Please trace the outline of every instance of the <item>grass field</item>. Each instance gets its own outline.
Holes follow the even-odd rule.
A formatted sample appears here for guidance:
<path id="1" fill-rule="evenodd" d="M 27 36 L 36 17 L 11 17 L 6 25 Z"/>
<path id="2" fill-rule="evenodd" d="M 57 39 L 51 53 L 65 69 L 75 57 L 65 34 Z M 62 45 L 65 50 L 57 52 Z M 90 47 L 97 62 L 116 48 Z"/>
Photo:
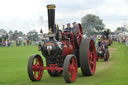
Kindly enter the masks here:
<path id="1" fill-rule="evenodd" d="M 30 56 L 33 54 L 42 54 L 38 51 L 37 50 L 37 46 L 33 46 L 29 47 L 29 46 L 27 47 L 10 47 L 0 48 L 0 85 L 66 85 L 65 80 L 64 82 L 63 76 L 59 77 L 50 77 L 46 70 L 44 73 L 42 80 L 38 82 L 31 82 L 28 77 L 27 70 L 27 65 L 29 57 Z M 83 77 L 81 73 L 80 68 L 79 70 L 76 81 L 73 83 L 70 84 L 73 85 L 128 85 L 128 47 L 127 47 L 123 44 L 114 43 L 109 49 L 110 49 L 110 60 L 107 62 L 103 62 L 102 60 L 98 62 L 97 61 L 97 66 L 95 75 L 90 77 Z"/>

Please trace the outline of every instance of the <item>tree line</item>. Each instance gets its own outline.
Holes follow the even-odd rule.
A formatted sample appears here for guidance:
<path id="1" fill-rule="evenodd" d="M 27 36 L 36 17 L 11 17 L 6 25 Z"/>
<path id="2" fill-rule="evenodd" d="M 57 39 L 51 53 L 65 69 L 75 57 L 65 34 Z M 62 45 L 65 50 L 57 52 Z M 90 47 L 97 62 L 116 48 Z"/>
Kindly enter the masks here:
<path id="1" fill-rule="evenodd" d="M 83 28 L 84 33 L 88 36 L 95 34 L 98 34 L 104 32 L 110 32 L 111 34 L 111 30 L 110 29 L 112 28 L 105 28 L 105 24 L 104 24 L 102 19 L 99 18 L 101 17 L 92 14 L 88 14 L 86 15 L 83 17 L 82 17 L 81 21 Z M 117 27 L 117 30 L 116 28 L 115 32 L 120 31 L 120 32 L 127 31 L 128 31 L 125 27 Z"/>

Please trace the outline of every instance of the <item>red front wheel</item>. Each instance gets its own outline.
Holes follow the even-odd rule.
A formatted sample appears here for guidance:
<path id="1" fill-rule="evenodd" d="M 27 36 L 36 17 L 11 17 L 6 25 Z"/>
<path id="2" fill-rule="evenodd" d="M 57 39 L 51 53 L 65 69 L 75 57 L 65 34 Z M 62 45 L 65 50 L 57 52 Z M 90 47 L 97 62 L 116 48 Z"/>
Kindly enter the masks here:
<path id="1" fill-rule="evenodd" d="M 70 83 L 75 81 L 77 76 L 77 71 L 78 65 L 77 64 L 77 60 L 75 56 L 76 55 L 70 55 L 66 56 L 66 57 L 64 61 L 64 67 L 63 65 L 64 71 L 63 70 L 64 74 L 64 78 L 67 83 Z"/>
<path id="2" fill-rule="evenodd" d="M 41 79 L 43 75 L 43 70 L 39 69 L 42 67 L 43 67 L 43 61 L 40 55 L 33 55 L 29 58 L 28 67 L 28 75 L 30 79 L 30 80 L 34 81 L 38 81 L 41 80 Z"/>

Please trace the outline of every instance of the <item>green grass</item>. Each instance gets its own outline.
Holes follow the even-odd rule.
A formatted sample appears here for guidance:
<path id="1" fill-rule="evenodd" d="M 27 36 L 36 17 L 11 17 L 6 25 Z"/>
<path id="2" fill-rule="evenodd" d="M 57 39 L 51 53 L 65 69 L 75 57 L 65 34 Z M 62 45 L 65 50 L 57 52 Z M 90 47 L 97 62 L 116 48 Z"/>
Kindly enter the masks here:
<path id="1" fill-rule="evenodd" d="M 65 80 L 64 82 L 63 76 L 59 77 L 50 77 L 47 72 L 48 71 L 44 71 L 44 74 L 42 80 L 38 82 L 31 82 L 28 77 L 27 70 L 27 65 L 29 57 L 30 56 L 33 54 L 42 54 L 37 50 L 37 46 L 30 46 L 26 47 L 10 47 L 0 48 L 0 85 L 66 85 Z M 70 84 L 75 85 L 128 85 L 128 73 L 127 75 L 128 69 L 128 47 L 127 47 L 123 44 L 114 43 L 110 48 L 110 60 L 107 62 L 103 62 L 101 59 L 98 63 L 97 61 L 97 66 L 95 75 L 90 77 L 83 77 L 81 73 L 80 68 L 79 70 L 77 78 L 75 82 Z"/>

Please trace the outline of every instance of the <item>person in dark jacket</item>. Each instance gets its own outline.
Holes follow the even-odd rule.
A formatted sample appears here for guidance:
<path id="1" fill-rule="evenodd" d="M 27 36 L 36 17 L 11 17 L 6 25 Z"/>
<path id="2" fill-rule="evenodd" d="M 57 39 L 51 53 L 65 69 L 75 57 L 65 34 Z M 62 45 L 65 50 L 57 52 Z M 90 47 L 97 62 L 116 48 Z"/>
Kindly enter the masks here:
<path id="1" fill-rule="evenodd" d="M 97 48 L 98 47 L 99 49 L 99 47 L 106 51 L 108 50 L 108 42 L 104 40 L 103 41 L 103 37 L 102 37 L 98 38 Z"/>

